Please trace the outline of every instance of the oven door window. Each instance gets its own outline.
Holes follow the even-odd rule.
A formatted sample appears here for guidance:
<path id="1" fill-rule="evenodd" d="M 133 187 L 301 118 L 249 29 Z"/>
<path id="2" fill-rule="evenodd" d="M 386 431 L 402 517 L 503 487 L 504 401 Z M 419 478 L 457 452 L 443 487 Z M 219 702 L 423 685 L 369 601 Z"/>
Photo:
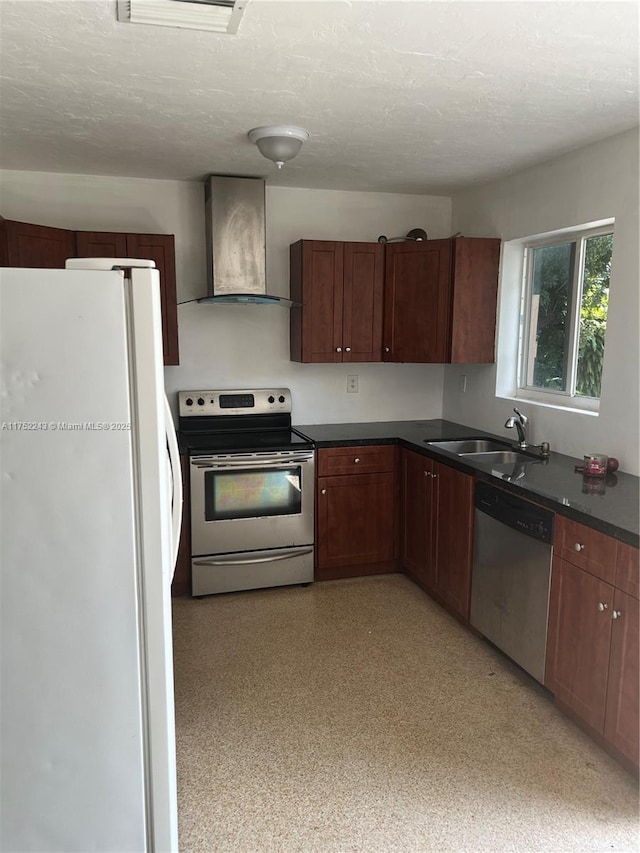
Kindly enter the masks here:
<path id="1" fill-rule="evenodd" d="M 205 521 L 215 521 L 273 516 L 295 515 L 301 513 L 301 466 L 273 469 L 247 469 L 240 471 L 210 471 L 205 473 Z"/>

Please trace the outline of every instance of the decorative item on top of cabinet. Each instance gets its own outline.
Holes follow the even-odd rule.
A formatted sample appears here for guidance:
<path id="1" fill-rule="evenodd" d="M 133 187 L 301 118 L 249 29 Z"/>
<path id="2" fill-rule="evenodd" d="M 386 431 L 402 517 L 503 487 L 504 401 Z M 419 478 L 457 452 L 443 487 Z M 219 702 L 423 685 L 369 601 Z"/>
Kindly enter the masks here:
<path id="1" fill-rule="evenodd" d="M 405 449 L 403 453 L 402 513 L 403 521 L 402 554 L 403 566 L 415 580 L 466 622 L 469 616 L 474 509 L 473 504 L 473 477 L 444 464 L 436 462 L 418 453 Z"/>
<path id="2" fill-rule="evenodd" d="M 383 360 L 392 362 L 487 363 L 495 361 L 495 332 L 500 246 L 500 238 L 457 238 L 387 245 L 385 271 L 385 317 L 383 339 Z"/>
<path id="3" fill-rule="evenodd" d="M 316 558 L 316 581 L 396 571 L 396 511 L 397 505 L 396 446 L 365 446 L 319 449 L 317 453 Z"/>
<path id="4" fill-rule="evenodd" d="M 159 270 L 164 361 L 164 365 L 178 365 L 179 361 L 175 259 L 175 235 L 161 234 L 129 234 L 113 232 L 76 232 L 77 256 L 82 257 L 118 257 L 141 258 L 153 260 Z"/>
<path id="5" fill-rule="evenodd" d="M 301 240 L 290 246 L 290 297 L 300 305 L 292 307 L 290 315 L 290 357 L 292 361 L 329 363 L 381 361 L 383 298 L 383 269 L 384 247 L 378 243 Z"/>
<path id="6" fill-rule="evenodd" d="M 552 691 L 559 705 L 570 712 L 637 769 L 640 762 L 640 715 L 639 704 L 640 686 L 639 639 L 640 605 L 638 598 L 638 549 L 561 516 L 557 516 L 551 589 L 545 685 Z"/>
<path id="7" fill-rule="evenodd" d="M 0 266 L 7 267 L 38 268 L 64 268 L 66 259 L 76 256 L 76 243 L 74 231 L 9 220 L 0 217 Z"/>

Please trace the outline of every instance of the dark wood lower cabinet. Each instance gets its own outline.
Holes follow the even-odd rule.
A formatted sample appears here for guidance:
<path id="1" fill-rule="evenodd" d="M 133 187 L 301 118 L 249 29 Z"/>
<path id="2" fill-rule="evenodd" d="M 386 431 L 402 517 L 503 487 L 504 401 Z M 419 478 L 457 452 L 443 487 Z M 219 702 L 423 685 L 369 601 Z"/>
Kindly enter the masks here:
<path id="1" fill-rule="evenodd" d="M 611 631 L 611 616 L 613 605 L 613 586 L 555 556 L 553 560 L 545 681 L 546 685 L 562 703 L 577 713 L 587 724 L 601 732 L 604 726 Z"/>
<path id="2" fill-rule="evenodd" d="M 463 620 L 468 621 L 470 596 L 473 524 L 473 477 L 409 450 L 404 450 L 402 461 L 402 567 L 422 586 Z"/>
<path id="3" fill-rule="evenodd" d="M 373 473 L 318 478 L 316 518 L 317 533 L 316 580 L 324 580 L 394 570 L 395 486 L 394 472 Z"/>
<path id="4" fill-rule="evenodd" d="M 401 521 L 402 541 L 402 562 L 405 570 L 423 585 L 427 585 L 432 574 L 434 548 L 433 513 L 433 472 L 436 463 L 427 457 L 405 449 L 402 455 L 402 517 Z"/>
<path id="5" fill-rule="evenodd" d="M 640 711 L 639 707 L 640 687 L 639 673 L 640 669 L 639 653 L 640 645 L 640 604 L 637 599 L 619 590 L 614 591 L 614 611 L 616 618 L 612 619 L 611 634 L 611 644 L 604 735 L 611 744 L 630 759 L 637 767 L 640 763 Z"/>
<path id="6" fill-rule="evenodd" d="M 556 556 L 553 561 L 545 685 L 554 693 L 557 701 L 598 737 L 637 769 L 640 762 L 639 749 L 640 710 L 639 643 L 640 604 L 637 599 L 586 571 Z"/>
<path id="7" fill-rule="evenodd" d="M 473 521 L 474 517 L 473 496 L 473 477 L 449 466 L 436 463 L 433 472 L 434 484 L 436 523 L 436 551 L 434 563 L 435 576 L 433 586 L 434 590 L 451 609 L 465 620 L 469 618 L 472 555 L 473 551 Z"/>

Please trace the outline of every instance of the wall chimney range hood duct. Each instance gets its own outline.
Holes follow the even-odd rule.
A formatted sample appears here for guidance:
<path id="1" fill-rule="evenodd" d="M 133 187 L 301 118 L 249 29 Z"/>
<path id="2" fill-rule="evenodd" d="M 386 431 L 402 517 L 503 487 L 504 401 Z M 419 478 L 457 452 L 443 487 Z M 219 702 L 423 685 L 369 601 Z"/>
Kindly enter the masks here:
<path id="1" fill-rule="evenodd" d="M 205 189 L 205 220 L 206 224 L 208 296 L 197 301 L 216 304 L 267 304 L 291 307 L 294 303 L 286 298 L 266 294 L 266 236 L 265 213 L 265 181 L 261 178 L 214 176 L 207 178 Z"/>

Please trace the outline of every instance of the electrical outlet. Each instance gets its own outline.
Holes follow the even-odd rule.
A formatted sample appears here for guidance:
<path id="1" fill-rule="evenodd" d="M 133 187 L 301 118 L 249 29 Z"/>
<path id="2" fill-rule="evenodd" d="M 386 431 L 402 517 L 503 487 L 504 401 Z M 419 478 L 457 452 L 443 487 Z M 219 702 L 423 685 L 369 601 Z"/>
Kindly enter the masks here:
<path id="1" fill-rule="evenodd" d="M 359 389 L 359 375 L 347 375 L 347 393 L 358 393 Z"/>
<path id="2" fill-rule="evenodd" d="M 467 375 L 462 373 L 459 377 L 459 392 L 464 393 L 466 392 L 467 388 Z"/>

